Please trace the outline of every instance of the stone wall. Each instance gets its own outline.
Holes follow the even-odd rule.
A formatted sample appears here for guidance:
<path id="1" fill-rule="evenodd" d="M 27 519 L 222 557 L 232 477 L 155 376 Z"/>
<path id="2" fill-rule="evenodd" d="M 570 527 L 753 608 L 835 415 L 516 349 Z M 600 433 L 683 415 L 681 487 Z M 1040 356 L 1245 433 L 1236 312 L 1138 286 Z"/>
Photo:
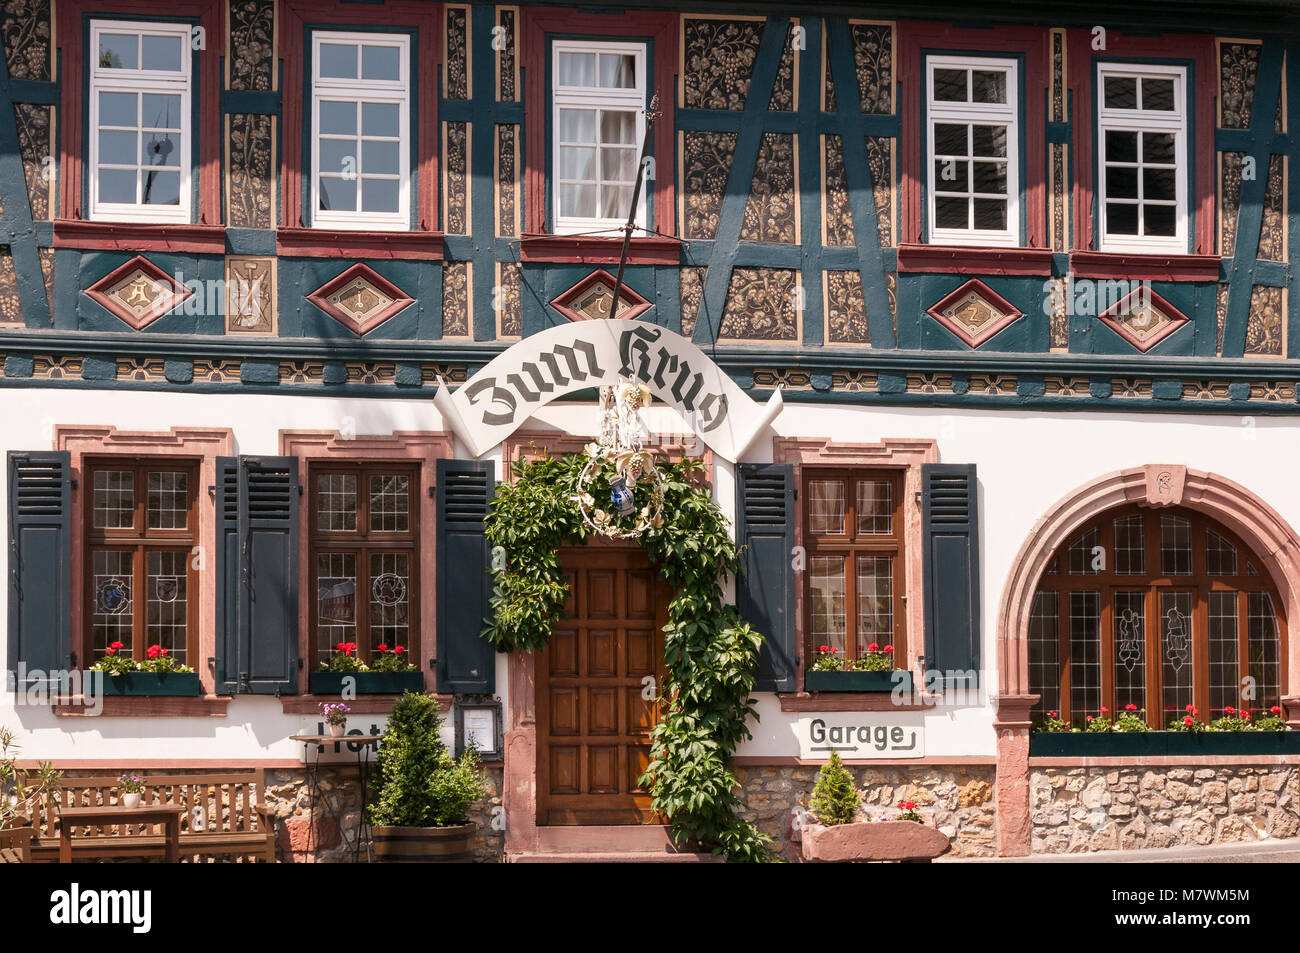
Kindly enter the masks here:
<path id="1" fill-rule="evenodd" d="M 1102 850 L 1202 845 L 1300 836 L 1300 790 L 1296 765 L 1247 767 L 1234 766 L 1202 767 L 1045 768 L 1030 770 L 1032 846 L 1033 853 L 1078 853 Z"/>
<path id="2" fill-rule="evenodd" d="M 994 767 L 967 767 L 919 766 L 915 769 L 848 766 L 854 776 L 866 811 L 873 816 L 893 813 L 897 801 L 914 800 L 923 816 L 933 816 L 936 827 L 951 839 L 953 856 L 995 856 L 996 813 L 993 797 Z M 739 767 L 734 770 L 741 785 L 742 817 L 773 838 L 774 845 L 790 858 L 796 851 L 799 837 L 790 824 L 794 807 L 808 807 L 819 768 L 810 766 Z"/>
<path id="3" fill-rule="evenodd" d="M 313 809 L 310 787 L 303 769 L 277 769 L 267 771 L 266 805 L 277 821 L 277 860 L 284 862 L 352 862 L 353 852 L 349 842 L 355 836 L 360 814 L 360 786 L 355 764 L 320 768 L 320 783 L 324 796 L 330 801 L 337 819 L 318 802 Z M 475 840 L 475 858 L 477 862 L 499 862 L 504 853 L 504 833 L 492 829 L 492 809 L 501 805 L 502 767 L 488 764 L 485 768 L 487 795 L 470 808 L 470 819 L 478 824 Z M 364 861 L 366 856 L 363 844 L 360 859 Z"/>

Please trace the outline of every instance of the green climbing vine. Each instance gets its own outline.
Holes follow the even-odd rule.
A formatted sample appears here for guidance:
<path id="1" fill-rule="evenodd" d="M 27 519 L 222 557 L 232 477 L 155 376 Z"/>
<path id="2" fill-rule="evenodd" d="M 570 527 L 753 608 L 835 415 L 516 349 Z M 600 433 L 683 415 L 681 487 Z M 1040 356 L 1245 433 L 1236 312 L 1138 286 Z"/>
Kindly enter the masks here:
<path id="1" fill-rule="evenodd" d="M 702 485 L 702 464 L 690 459 L 660 466 L 664 495 L 662 521 L 639 539 L 663 578 L 675 588 L 665 632 L 666 683 L 661 687 L 662 718 L 652 733 L 651 761 L 641 782 L 652 792 L 652 807 L 670 820 L 678 842 L 693 838 L 736 862 L 770 860 L 769 838 L 736 815 L 740 806 L 730 759 L 739 744 L 750 737 L 746 719 L 756 716 L 752 697 L 758 652 L 763 640 L 722 597 L 721 581 L 739 568 L 738 550 L 728 535 L 726 518 Z M 513 464 L 514 481 L 499 484 L 485 523 L 492 550 L 505 556 L 493 560 L 492 622 L 484 633 L 501 651 L 535 651 L 546 646 L 568 594 L 557 553 L 562 544 L 583 544 L 590 533 L 574 501 L 586 456 L 566 455 Z M 595 500 L 608 500 L 609 463 L 586 489 Z M 630 526 L 635 518 L 609 514 L 614 522 Z"/>

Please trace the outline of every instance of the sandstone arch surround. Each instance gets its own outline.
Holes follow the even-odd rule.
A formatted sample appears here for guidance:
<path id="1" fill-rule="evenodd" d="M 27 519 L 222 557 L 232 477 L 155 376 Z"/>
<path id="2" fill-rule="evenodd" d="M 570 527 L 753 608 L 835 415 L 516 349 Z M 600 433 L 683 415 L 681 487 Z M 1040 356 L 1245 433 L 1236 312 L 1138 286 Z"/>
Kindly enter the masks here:
<path id="1" fill-rule="evenodd" d="M 1181 506 L 1207 514 L 1236 533 L 1263 563 L 1278 592 L 1290 634 L 1300 616 L 1300 538 L 1280 514 L 1247 488 L 1216 474 L 1194 470 L 1181 465 L 1149 464 L 1106 474 L 1079 487 L 1057 502 L 1031 529 L 1014 560 L 1000 599 L 997 617 L 998 709 L 995 723 L 998 739 L 998 854 L 1022 857 L 1030 852 L 1028 768 L 1028 713 L 1036 697 L 1030 694 L 1028 669 L 1029 621 L 1032 598 L 1049 559 L 1079 526 L 1110 509 L 1132 503 L 1155 508 Z M 1300 638 L 1292 634 L 1287 640 L 1282 699 L 1290 728 L 1300 729 Z"/>

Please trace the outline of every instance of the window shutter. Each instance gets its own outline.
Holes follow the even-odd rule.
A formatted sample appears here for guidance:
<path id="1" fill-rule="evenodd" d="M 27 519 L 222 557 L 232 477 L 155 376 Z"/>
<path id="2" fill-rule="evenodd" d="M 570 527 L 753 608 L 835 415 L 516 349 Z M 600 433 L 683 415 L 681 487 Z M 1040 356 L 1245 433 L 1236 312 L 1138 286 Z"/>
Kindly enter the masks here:
<path id="1" fill-rule="evenodd" d="M 495 655 L 492 644 L 481 634 L 490 611 L 491 594 L 490 553 L 483 525 L 495 487 L 494 467 L 491 463 L 444 459 L 437 460 L 436 525 L 437 602 L 436 688 L 439 693 L 494 693 Z"/>
<path id="2" fill-rule="evenodd" d="M 943 671 L 973 671 L 978 669 L 980 649 L 979 589 L 978 487 L 975 465 L 923 464 L 922 469 L 923 496 L 922 501 L 926 669 Z"/>
<path id="3" fill-rule="evenodd" d="M 238 523 L 239 495 L 238 491 L 239 473 L 238 460 L 233 457 L 219 457 L 216 462 L 215 515 L 216 534 L 214 568 L 217 589 L 215 613 L 216 636 L 215 645 L 215 691 L 219 694 L 233 694 L 239 692 L 239 632 L 238 621 L 239 573 Z"/>
<path id="4" fill-rule="evenodd" d="M 71 602 L 71 465 L 68 451 L 7 453 L 9 476 L 9 517 L 8 664 L 11 683 L 16 683 L 20 663 L 28 673 L 39 670 L 49 679 L 54 672 L 73 669 L 70 616 Z M 35 680 L 29 676 L 23 680 L 29 684 Z"/>
<path id="5" fill-rule="evenodd" d="M 756 690 L 785 692 L 797 690 L 795 679 L 798 651 L 795 603 L 795 578 L 793 566 L 795 494 L 793 468 L 790 464 L 739 464 L 738 469 L 737 543 L 743 546 L 741 572 L 737 579 L 737 606 L 741 614 L 766 639 L 759 656 Z"/>

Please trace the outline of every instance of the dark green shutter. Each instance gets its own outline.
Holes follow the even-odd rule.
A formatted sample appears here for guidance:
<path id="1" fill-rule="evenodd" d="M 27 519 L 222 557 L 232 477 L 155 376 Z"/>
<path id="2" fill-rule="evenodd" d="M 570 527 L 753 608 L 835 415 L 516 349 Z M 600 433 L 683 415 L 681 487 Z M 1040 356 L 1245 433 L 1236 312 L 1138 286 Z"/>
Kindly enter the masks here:
<path id="1" fill-rule="evenodd" d="M 47 452 L 8 452 L 9 513 L 8 664 L 10 685 L 16 684 L 20 662 L 28 673 L 39 670 L 45 679 L 74 667 L 71 638 L 71 458 L 67 451 Z M 36 680 L 29 675 L 23 680 L 29 684 Z"/>
<path id="2" fill-rule="evenodd" d="M 218 459 L 216 568 L 218 575 L 216 685 L 222 693 L 291 694 L 298 690 L 298 524 L 299 494 L 297 457 L 243 457 Z"/>
<path id="3" fill-rule="evenodd" d="M 925 464 L 922 468 L 923 578 L 924 588 L 926 669 L 945 671 L 978 671 L 980 649 L 979 592 L 978 484 L 975 465 Z"/>
<path id="4" fill-rule="evenodd" d="M 762 691 L 797 691 L 795 677 L 798 649 L 795 603 L 795 576 L 793 567 L 795 496 L 793 466 L 786 464 L 739 464 L 738 469 L 737 543 L 743 546 L 741 572 L 737 579 L 737 606 L 741 614 L 766 639 L 759 655 L 756 689 Z"/>
<path id="5" fill-rule="evenodd" d="M 490 552 L 483 525 L 495 487 L 493 463 L 442 459 L 437 461 L 436 518 L 437 613 L 436 686 L 439 693 L 493 694 L 495 682 L 495 654 L 492 645 L 482 634 L 491 599 Z"/>

